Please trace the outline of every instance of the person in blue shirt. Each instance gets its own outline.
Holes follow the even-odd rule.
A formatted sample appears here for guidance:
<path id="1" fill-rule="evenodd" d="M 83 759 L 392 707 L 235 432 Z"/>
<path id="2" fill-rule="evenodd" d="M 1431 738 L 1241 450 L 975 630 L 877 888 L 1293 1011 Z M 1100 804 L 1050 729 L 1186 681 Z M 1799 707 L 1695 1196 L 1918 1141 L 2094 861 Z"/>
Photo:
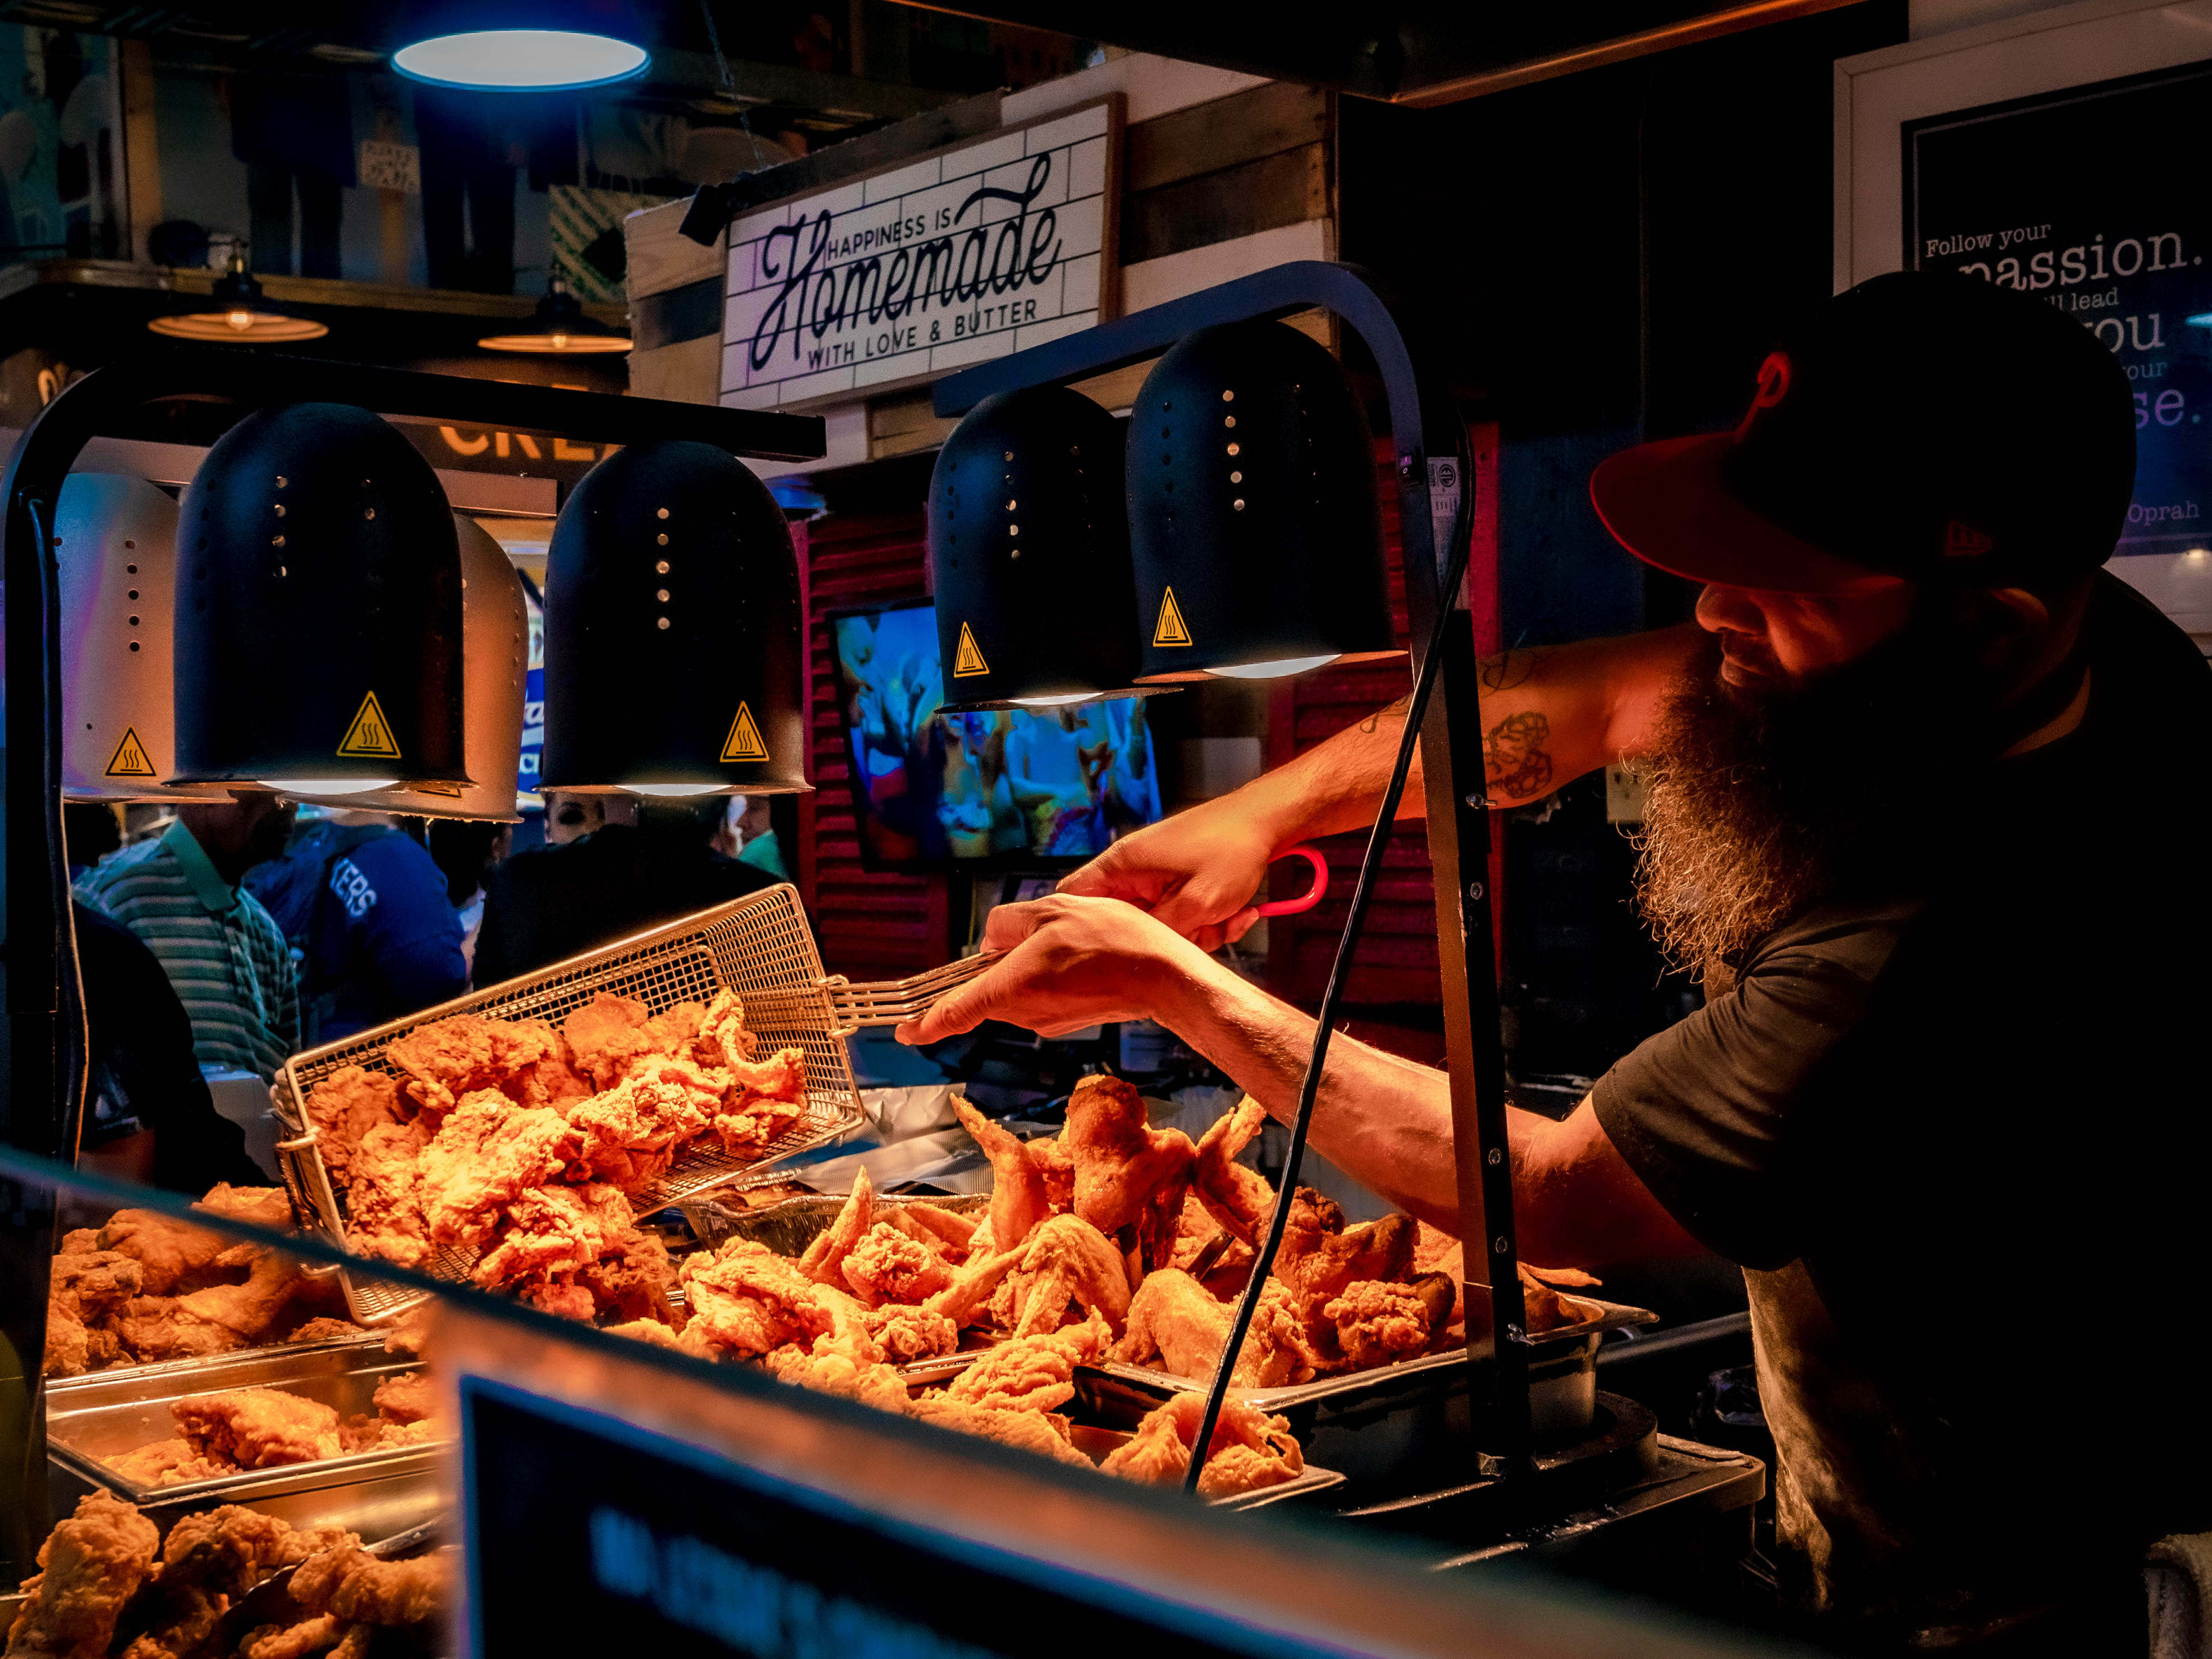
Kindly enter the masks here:
<path id="1" fill-rule="evenodd" d="M 255 870 L 249 885 L 282 926 L 300 963 L 303 1041 L 309 1047 L 333 1042 L 462 994 L 469 981 L 462 924 L 449 897 L 447 878 L 425 848 L 387 814 L 339 811 L 311 825 L 284 857 Z"/>

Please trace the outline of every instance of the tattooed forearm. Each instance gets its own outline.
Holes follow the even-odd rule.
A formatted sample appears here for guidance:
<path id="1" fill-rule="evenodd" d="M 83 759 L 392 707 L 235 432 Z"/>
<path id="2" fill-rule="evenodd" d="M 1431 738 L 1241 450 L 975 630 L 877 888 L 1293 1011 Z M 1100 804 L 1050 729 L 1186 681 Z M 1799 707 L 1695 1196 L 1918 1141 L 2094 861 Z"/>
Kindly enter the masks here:
<path id="1" fill-rule="evenodd" d="M 1542 747 L 1549 737 L 1549 722 L 1544 714 L 1532 711 L 1510 715 L 1490 729 L 1483 743 L 1487 786 L 1515 799 L 1527 799 L 1547 788 L 1553 775 L 1553 762 Z"/>
<path id="2" fill-rule="evenodd" d="M 1489 691 L 1508 690 L 1519 687 L 1532 676 L 1542 653 L 1530 650 L 1509 650 L 1498 657 L 1486 660 L 1480 666 L 1480 679 L 1483 689 Z"/>
<path id="3" fill-rule="evenodd" d="M 1392 717 L 1403 718 L 1409 711 L 1413 696 L 1409 693 L 1389 705 L 1371 714 L 1359 724 L 1362 733 L 1373 734 L 1384 719 Z"/>

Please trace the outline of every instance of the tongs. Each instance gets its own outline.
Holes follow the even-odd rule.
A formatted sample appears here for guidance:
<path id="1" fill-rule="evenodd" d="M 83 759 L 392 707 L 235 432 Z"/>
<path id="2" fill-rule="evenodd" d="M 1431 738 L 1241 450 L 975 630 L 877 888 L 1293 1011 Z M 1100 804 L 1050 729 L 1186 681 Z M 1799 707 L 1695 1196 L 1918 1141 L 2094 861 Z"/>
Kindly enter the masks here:
<path id="1" fill-rule="evenodd" d="M 825 997 L 836 1024 L 846 1029 L 891 1026 L 918 1018 L 949 993 L 975 979 L 1004 956 L 1004 951 L 986 951 L 898 981 L 854 983 L 842 975 L 825 977 L 818 992 L 763 991 L 746 994 L 743 1001 L 750 1017 L 757 1017 L 815 996 Z"/>
<path id="2" fill-rule="evenodd" d="M 246 1635 L 262 1625 L 296 1623 L 305 1613 L 290 1601 L 289 1587 L 301 1562 L 283 1568 L 247 1591 L 226 1612 L 214 1637 L 197 1652 L 234 1653 Z M 441 1516 L 362 1547 L 364 1553 L 383 1561 L 409 1558 L 435 1542 L 447 1523 Z"/>

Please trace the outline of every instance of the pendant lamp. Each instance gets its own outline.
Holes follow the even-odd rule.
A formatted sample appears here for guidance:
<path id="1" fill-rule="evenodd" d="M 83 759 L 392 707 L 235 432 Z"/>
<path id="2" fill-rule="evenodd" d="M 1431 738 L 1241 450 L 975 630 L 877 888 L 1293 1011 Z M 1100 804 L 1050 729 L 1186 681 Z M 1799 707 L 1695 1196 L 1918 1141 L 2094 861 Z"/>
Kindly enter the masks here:
<path id="1" fill-rule="evenodd" d="M 728 453 L 703 442 L 668 441 L 628 446 L 603 461 L 578 483 L 559 515 L 549 550 L 544 601 L 546 729 L 539 790 L 625 792 L 649 797 L 804 792 L 803 626 L 795 555 L 783 515 L 763 483 Z"/>
<path id="2" fill-rule="evenodd" d="M 179 781 L 249 781 L 295 796 L 355 794 L 404 782 L 468 785 L 463 758 L 462 576 L 451 508 L 428 462 L 387 422 L 350 404 L 304 403 L 259 410 L 234 426 L 210 451 L 182 500 L 174 659 Z"/>
<path id="3" fill-rule="evenodd" d="M 1268 679 L 1328 665 L 1398 656 L 1390 621 L 1373 438 L 1364 412 L 1334 358 L 1316 341 L 1284 324 L 1259 320 L 1203 328 L 1170 347 L 1145 380 L 1133 405 L 1127 438 L 1127 499 L 1139 618 L 1140 680 L 1161 684 L 1224 676 Z"/>
<path id="4" fill-rule="evenodd" d="M 499 822 L 519 822 L 518 790 L 528 651 L 528 612 L 519 576 L 504 548 L 471 517 L 454 514 L 464 593 L 465 762 L 472 783 L 423 782 L 352 794 L 295 796 L 308 804 L 424 817 Z"/>
<path id="5" fill-rule="evenodd" d="M 234 255 L 228 272 L 214 283 L 208 308 L 154 318 L 146 325 L 152 331 L 173 337 L 206 342 L 257 344 L 302 342 L 327 336 L 327 325 L 291 315 L 265 298 L 260 286 L 249 273 L 243 255 Z"/>
<path id="6" fill-rule="evenodd" d="M 418 0 L 398 8 L 392 66 L 401 76 L 427 85 L 472 91 L 544 92 L 577 90 L 627 81 L 643 74 L 650 64 L 644 18 L 639 7 L 610 0 Z"/>
<path id="7" fill-rule="evenodd" d="M 556 273 L 549 280 L 548 291 L 538 305 L 528 326 L 514 332 L 481 337 L 477 343 L 480 348 L 507 352 L 562 356 L 619 353 L 632 349 L 634 339 L 586 314 L 562 277 Z"/>
<path id="8" fill-rule="evenodd" d="M 64 798 L 75 803 L 228 799 L 228 792 L 216 786 L 172 787 L 162 784 L 175 761 L 172 634 L 179 507 L 167 493 L 142 477 L 76 472 L 64 480 L 51 526 L 61 609 Z"/>
<path id="9" fill-rule="evenodd" d="M 1133 684 L 1138 671 L 1137 604 L 1123 494 L 1123 439 L 1120 424 L 1096 402 L 1061 386 L 1045 386 L 994 395 L 973 409 L 946 441 L 933 468 L 929 499 L 927 537 L 947 712 L 1059 704 L 1146 693 Z"/>

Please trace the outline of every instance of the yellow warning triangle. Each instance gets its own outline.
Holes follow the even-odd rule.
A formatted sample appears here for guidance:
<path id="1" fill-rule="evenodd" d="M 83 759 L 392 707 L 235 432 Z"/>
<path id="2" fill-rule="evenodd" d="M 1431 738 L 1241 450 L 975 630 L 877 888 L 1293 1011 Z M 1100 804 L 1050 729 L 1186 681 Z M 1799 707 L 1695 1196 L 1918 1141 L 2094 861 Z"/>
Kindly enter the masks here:
<path id="1" fill-rule="evenodd" d="M 1170 586 L 1164 592 L 1152 640 L 1153 647 L 1190 647 L 1193 641 Z"/>
<path id="2" fill-rule="evenodd" d="M 989 668 L 967 623 L 963 622 L 960 628 L 954 668 L 955 678 L 982 676 L 989 673 Z"/>
<path id="3" fill-rule="evenodd" d="M 741 701 L 719 758 L 724 763 L 767 761 L 769 756 L 757 725 L 746 703 Z"/>
<path id="4" fill-rule="evenodd" d="M 398 759 L 401 754 L 389 724 L 374 691 L 368 692 L 336 751 L 341 757 Z"/>
<path id="5" fill-rule="evenodd" d="M 127 728 L 106 770 L 106 776 L 152 778 L 155 775 L 155 769 L 134 728 Z"/>

